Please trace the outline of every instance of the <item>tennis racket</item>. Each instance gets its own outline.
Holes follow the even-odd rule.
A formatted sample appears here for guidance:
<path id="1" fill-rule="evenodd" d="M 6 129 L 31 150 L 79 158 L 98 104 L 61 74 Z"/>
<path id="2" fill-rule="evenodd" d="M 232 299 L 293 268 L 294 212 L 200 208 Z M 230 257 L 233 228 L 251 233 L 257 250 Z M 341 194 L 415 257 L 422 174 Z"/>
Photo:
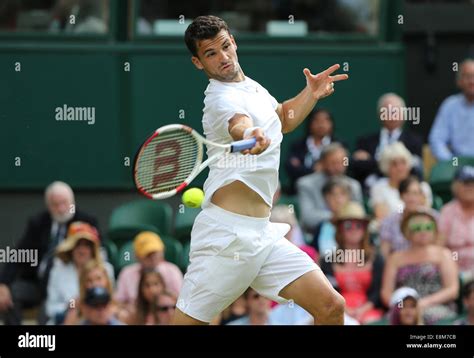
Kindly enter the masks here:
<path id="1" fill-rule="evenodd" d="M 225 153 L 233 153 L 253 148 L 257 142 L 255 138 L 237 141 L 225 145 L 212 142 L 206 139 L 190 127 L 178 124 L 170 124 L 157 129 L 144 143 L 140 148 L 135 158 L 134 169 L 134 179 L 137 189 L 146 196 L 152 199 L 164 199 L 172 196 L 183 190 L 199 173 Z M 220 148 L 220 152 L 216 153 L 203 162 L 204 150 L 204 144 Z"/>

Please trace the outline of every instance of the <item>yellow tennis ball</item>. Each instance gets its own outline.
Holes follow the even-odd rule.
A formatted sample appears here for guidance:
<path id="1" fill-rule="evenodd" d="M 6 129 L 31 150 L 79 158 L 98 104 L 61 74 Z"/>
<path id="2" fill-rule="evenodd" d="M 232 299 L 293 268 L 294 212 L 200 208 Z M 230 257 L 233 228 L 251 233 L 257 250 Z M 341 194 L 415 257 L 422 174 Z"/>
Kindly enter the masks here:
<path id="1" fill-rule="evenodd" d="M 196 208 L 200 207 L 204 198 L 204 193 L 201 189 L 197 188 L 191 188 L 184 192 L 182 196 L 182 201 L 185 206 L 192 208 Z"/>

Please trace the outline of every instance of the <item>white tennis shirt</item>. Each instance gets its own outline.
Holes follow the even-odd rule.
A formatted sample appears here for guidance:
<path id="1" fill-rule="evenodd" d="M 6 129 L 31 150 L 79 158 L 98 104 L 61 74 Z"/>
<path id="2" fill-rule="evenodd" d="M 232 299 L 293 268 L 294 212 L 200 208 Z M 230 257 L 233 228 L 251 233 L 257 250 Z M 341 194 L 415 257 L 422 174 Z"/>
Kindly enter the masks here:
<path id="1" fill-rule="evenodd" d="M 258 155 L 249 155 L 245 156 L 240 153 L 235 153 L 224 156 L 210 165 L 209 175 L 204 185 L 205 199 L 201 207 L 205 208 L 210 202 L 212 196 L 216 190 L 237 180 L 242 182 L 261 196 L 268 205 L 272 207 L 272 200 L 278 184 L 278 174 L 280 159 L 280 145 L 282 140 L 281 123 L 276 111 L 278 103 L 274 97 L 270 95 L 268 91 L 257 82 L 245 76 L 245 81 L 237 82 L 223 82 L 210 78 L 210 82 L 205 91 L 203 122 L 204 134 L 209 141 L 224 144 L 230 144 L 233 140 L 228 130 L 228 122 L 236 114 L 243 114 L 251 118 L 254 125 L 262 128 L 267 137 L 271 139 L 271 144 L 264 152 Z M 208 145 L 206 155 L 211 156 L 220 150 Z"/>

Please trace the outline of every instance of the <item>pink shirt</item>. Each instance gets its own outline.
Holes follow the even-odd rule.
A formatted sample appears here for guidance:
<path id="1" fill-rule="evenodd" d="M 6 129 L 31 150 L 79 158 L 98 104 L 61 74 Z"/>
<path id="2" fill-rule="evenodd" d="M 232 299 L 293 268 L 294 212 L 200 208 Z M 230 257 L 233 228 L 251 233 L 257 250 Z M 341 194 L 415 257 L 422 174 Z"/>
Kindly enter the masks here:
<path id="1" fill-rule="evenodd" d="M 140 278 L 140 272 L 142 268 L 140 263 L 134 263 L 123 268 L 120 273 L 118 278 L 115 298 L 118 302 L 125 303 L 134 303 L 138 294 L 138 286 Z M 164 261 L 159 264 L 157 268 L 163 279 L 167 290 L 170 291 L 178 296 L 183 282 L 183 276 L 179 268 L 175 264 Z"/>
<path id="2" fill-rule="evenodd" d="M 439 221 L 439 230 L 446 240 L 446 245 L 453 253 L 457 253 L 458 257 L 458 265 L 461 272 L 474 272 L 474 215 L 469 216 L 465 213 L 463 211 L 460 204 L 457 200 L 453 200 L 442 208 Z"/>

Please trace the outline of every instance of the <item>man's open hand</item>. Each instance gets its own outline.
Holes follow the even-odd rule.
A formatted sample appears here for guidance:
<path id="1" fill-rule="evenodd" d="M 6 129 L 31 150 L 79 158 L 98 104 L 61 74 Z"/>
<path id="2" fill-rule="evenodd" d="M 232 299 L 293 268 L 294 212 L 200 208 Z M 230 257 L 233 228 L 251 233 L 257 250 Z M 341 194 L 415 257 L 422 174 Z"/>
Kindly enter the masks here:
<path id="1" fill-rule="evenodd" d="M 306 68 L 302 71 L 306 77 L 307 82 L 307 86 L 310 90 L 314 99 L 318 100 L 326 97 L 334 93 L 334 82 L 336 82 L 349 79 L 347 74 L 340 74 L 332 76 L 331 74 L 340 68 L 340 64 L 335 64 L 324 71 L 315 75 L 311 74 L 310 70 Z"/>

